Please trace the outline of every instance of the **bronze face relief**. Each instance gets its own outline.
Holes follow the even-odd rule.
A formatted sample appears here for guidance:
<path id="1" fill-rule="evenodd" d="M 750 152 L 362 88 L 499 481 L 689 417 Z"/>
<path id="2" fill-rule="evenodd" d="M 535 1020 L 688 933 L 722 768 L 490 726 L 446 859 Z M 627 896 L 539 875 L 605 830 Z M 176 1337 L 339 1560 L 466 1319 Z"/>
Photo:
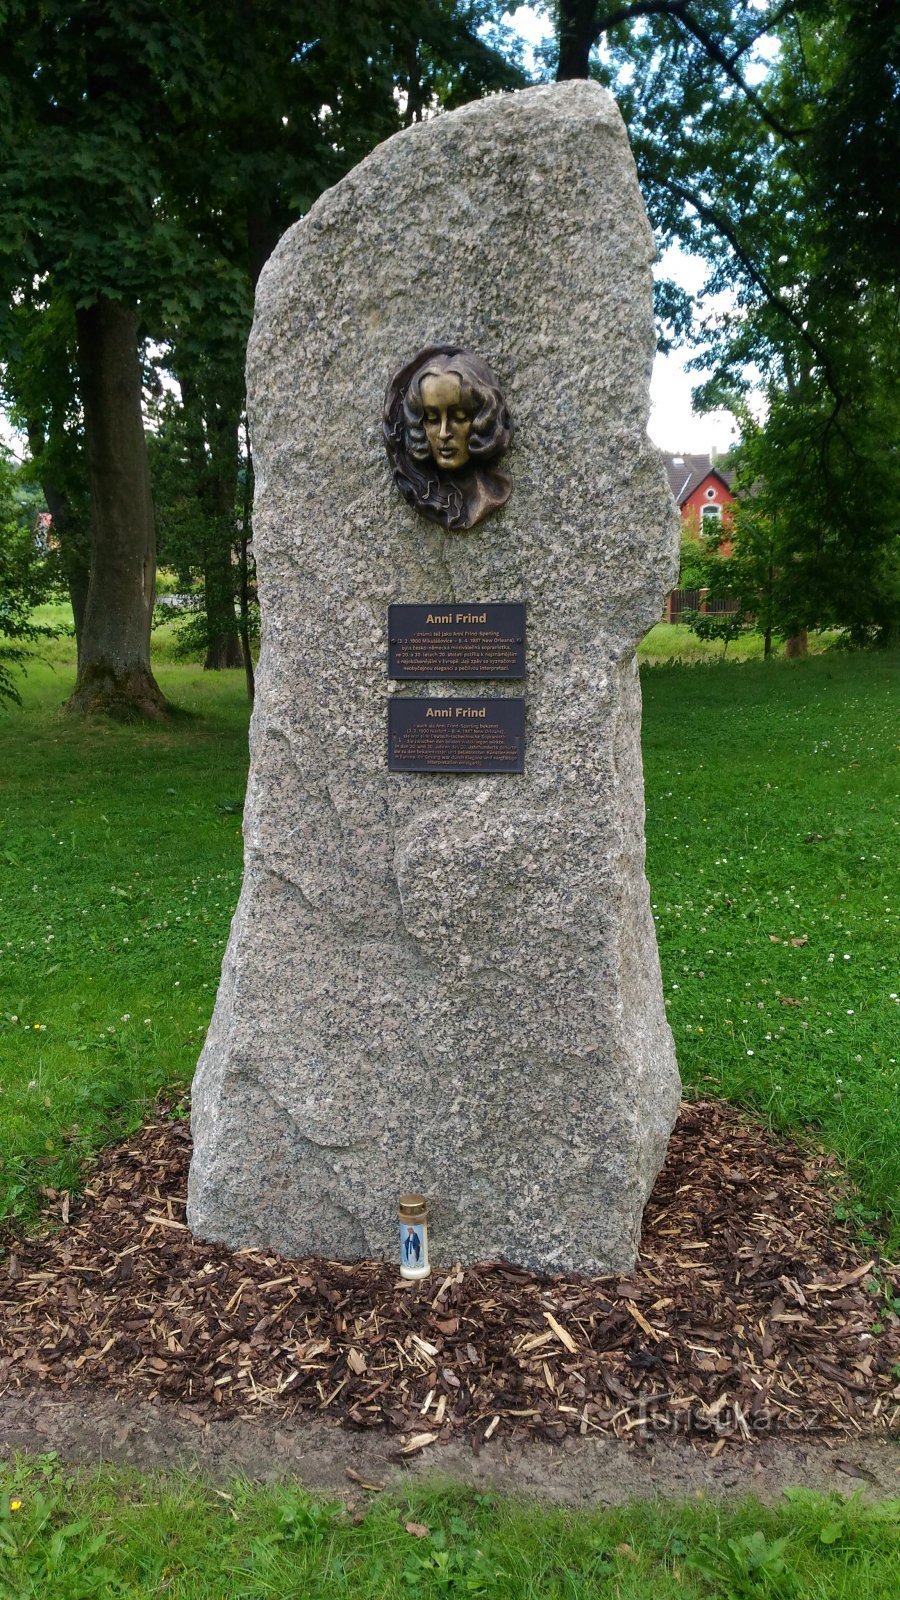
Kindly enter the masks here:
<path id="1" fill-rule="evenodd" d="M 394 479 L 404 498 L 422 514 L 454 531 L 468 530 L 507 502 L 512 488 L 509 474 L 494 464 L 510 443 L 511 423 L 505 400 L 489 367 L 482 359 L 454 345 L 439 344 L 424 348 L 392 378 L 385 397 L 383 431 Z"/>

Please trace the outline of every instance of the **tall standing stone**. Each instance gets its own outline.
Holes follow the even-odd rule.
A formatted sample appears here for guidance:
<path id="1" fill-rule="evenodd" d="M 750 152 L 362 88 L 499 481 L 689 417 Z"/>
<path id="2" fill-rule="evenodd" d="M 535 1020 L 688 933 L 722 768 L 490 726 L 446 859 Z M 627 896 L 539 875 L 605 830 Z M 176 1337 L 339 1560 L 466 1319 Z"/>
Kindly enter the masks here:
<path id="1" fill-rule="evenodd" d="M 485 100 L 398 133 L 358 166 L 284 237 L 261 278 L 248 365 L 257 490 L 254 528 L 264 628 L 245 823 L 246 869 L 211 1027 L 195 1080 L 189 1219 L 196 1234 L 230 1244 L 341 1258 L 395 1254 L 397 1196 L 412 1190 L 429 1196 L 435 1258 L 466 1261 L 501 1256 L 532 1267 L 593 1272 L 628 1269 L 636 1254 L 641 1216 L 675 1117 L 679 1086 L 645 881 L 639 686 L 634 651 L 676 576 L 677 523 L 660 462 L 645 434 L 652 353 L 651 238 L 620 113 L 601 87 L 581 81 Z M 522 775 L 388 773 L 386 755 L 388 603 L 524 600 L 528 606 L 527 751 Z M 380 431 L 385 383 L 417 350 L 444 340 L 487 360 L 504 390 L 514 425 L 509 502 L 469 532 L 447 532 L 406 506 L 392 482 Z M 470 685 L 396 686 L 397 692 L 471 693 Z"/>

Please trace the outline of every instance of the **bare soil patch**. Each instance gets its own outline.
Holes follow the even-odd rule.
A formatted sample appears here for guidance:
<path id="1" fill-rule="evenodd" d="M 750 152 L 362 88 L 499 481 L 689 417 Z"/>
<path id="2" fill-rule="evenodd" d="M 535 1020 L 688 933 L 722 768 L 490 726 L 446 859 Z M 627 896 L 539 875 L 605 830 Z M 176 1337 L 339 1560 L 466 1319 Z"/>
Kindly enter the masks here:
<path id="1" fill-rule="evenodd" d="M 147 1471 L 189 1470 L 222 1485 L 237 1475 L 264 1481 L 288 1480 L 358 1505 L 375 1492 L 398 1489 L 407 1478 L 452 1480 L 472 1488 L 522 1495 L 544 1502 L 579 1507 L 622 1504 L 656 1495 L 686 1500 L 700 1493 L 719 1498 L 751 1493 L 760 1500 L 775 1500 L 790 1485 L 877 1501 L 896 1496 L 900 1482 L 900 1462 L 895 1444 L 883 1435 L 839 1441 L 806 1437 L 766 1439 L 747 1444 L 733 1438 L 719 1457 L 695 1441 L 569 1435 L 559 1444 L 533 1439 L 513 1443 L 496 1435 L 477 1453 L 464 1438 L 447 1435 L 438 1445 L 404 1457 L 395 1438 L 383 1431 L 354 1432 L 306 1413 L 292 1418 L 262 1414 L 226 1419 L 172 1402 L 120 1398 L 108 1387 L 83 1384 L 68 1394 L 41 1385 L 0 1396 L 0 1452 L 55 1453 L 64 1461 L 85 1465 L 114 1463 Z"/>
<path id="2" fill-rule="evenodd" d="M 539 1276 L 496 1261 L 438 1271 L 425 1282 L 406 1285 L 389 1264 L 282 1259 L 256 1251 L 233 1252 L 193 1240 L 183 1218 L 190 1136 L 182 1107 L 168 1108 L 136 1137 L 104 1153 L 82 1198 L 48 1195 L 45 1232 L 12 1243 L 0 1270 L 0 1418 L 42 1412 L 52 1400 L 155 1403 L 187 1430 L 204 1430 L 214 1421 L 263 1426 L 269 1439 L 317 1420 L 371 1435 L 381 1454 L 406 1462 L 422 1453 L 442 1467 L 462 1444 L 476 1455 L 487 1443 L 494 1461 L 536 1439 L 579 1452 L 590 1439 L 626 1440 L 656 1453 L 675 1438 L 717 1462 L 727 1447 L 805 1448 L 816 1438 L 839 1456 L 890 1433 L 900 1418 L 900 1321 L 884 1300 L 887 1285 L 900 1292 L 898 1269 L 864 1254 L 832 1215 L 838 1175 L 826 1156 L 775 1140 L 751 1118 L 720 1102 L 686 1104 L 646 1215 L 642 1254 L 628 1279 Z"/>

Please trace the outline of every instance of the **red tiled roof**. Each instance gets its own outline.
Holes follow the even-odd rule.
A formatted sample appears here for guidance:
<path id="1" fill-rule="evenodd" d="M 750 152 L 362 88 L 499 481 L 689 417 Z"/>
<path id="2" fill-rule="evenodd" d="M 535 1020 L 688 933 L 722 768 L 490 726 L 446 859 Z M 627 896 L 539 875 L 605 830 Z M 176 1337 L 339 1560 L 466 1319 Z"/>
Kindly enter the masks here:
<path id="1" fill-rule="evenodd" d="M 733 475 L 717 466 L 709 454 L 692 454 L 678 455 L 663 452 L 662 456 L 671 491 L 678 505 L 683 505 L 693 491 L 711 474 L 715 474 L 726 487 L 730 488 Z"/>

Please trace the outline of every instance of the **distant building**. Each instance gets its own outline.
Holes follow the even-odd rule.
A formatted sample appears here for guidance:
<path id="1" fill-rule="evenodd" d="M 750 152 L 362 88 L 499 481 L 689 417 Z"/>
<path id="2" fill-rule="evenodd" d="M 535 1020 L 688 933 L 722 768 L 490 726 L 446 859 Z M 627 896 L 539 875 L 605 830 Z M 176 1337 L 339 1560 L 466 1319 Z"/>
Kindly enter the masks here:
<path id="1" fill-rule="evenodd" d="M 731 488 L 733 475 L 715 465 L 714 457 L 707 455 L 684 455 L 663 453 L 663 459 L 671 491 L 681 513 L 684 536 L 698 538 L 702 529 L 708 532 L 718 531 L 719 525 L 727 526 L 734 497 Z M 722 555 L 731 555 L 731 542 L 725 538 L 719 548 Z"/>
<path id="2" fill-rule="evenodd" d="M 733 474 L 716 466 L 714 456 L 708 455 L 663 453 L 663 460 L 671 491 L 681 513 L 683 537 L 699 538 L 702 532 L 709 533 L 727 530 L 734 501 L 731 485 Z M 684 609 L 694 609 L 727 612 L 736 609 L 733 601 L 706 602 L 707 589 L 685 590 L 675 589 L 667 598 L 664 616 L 669 622 L 676 622 Z M 730 538 L 724 537 L 718 547 L 720 554 L 726 557 L 733 553 Z"/>

